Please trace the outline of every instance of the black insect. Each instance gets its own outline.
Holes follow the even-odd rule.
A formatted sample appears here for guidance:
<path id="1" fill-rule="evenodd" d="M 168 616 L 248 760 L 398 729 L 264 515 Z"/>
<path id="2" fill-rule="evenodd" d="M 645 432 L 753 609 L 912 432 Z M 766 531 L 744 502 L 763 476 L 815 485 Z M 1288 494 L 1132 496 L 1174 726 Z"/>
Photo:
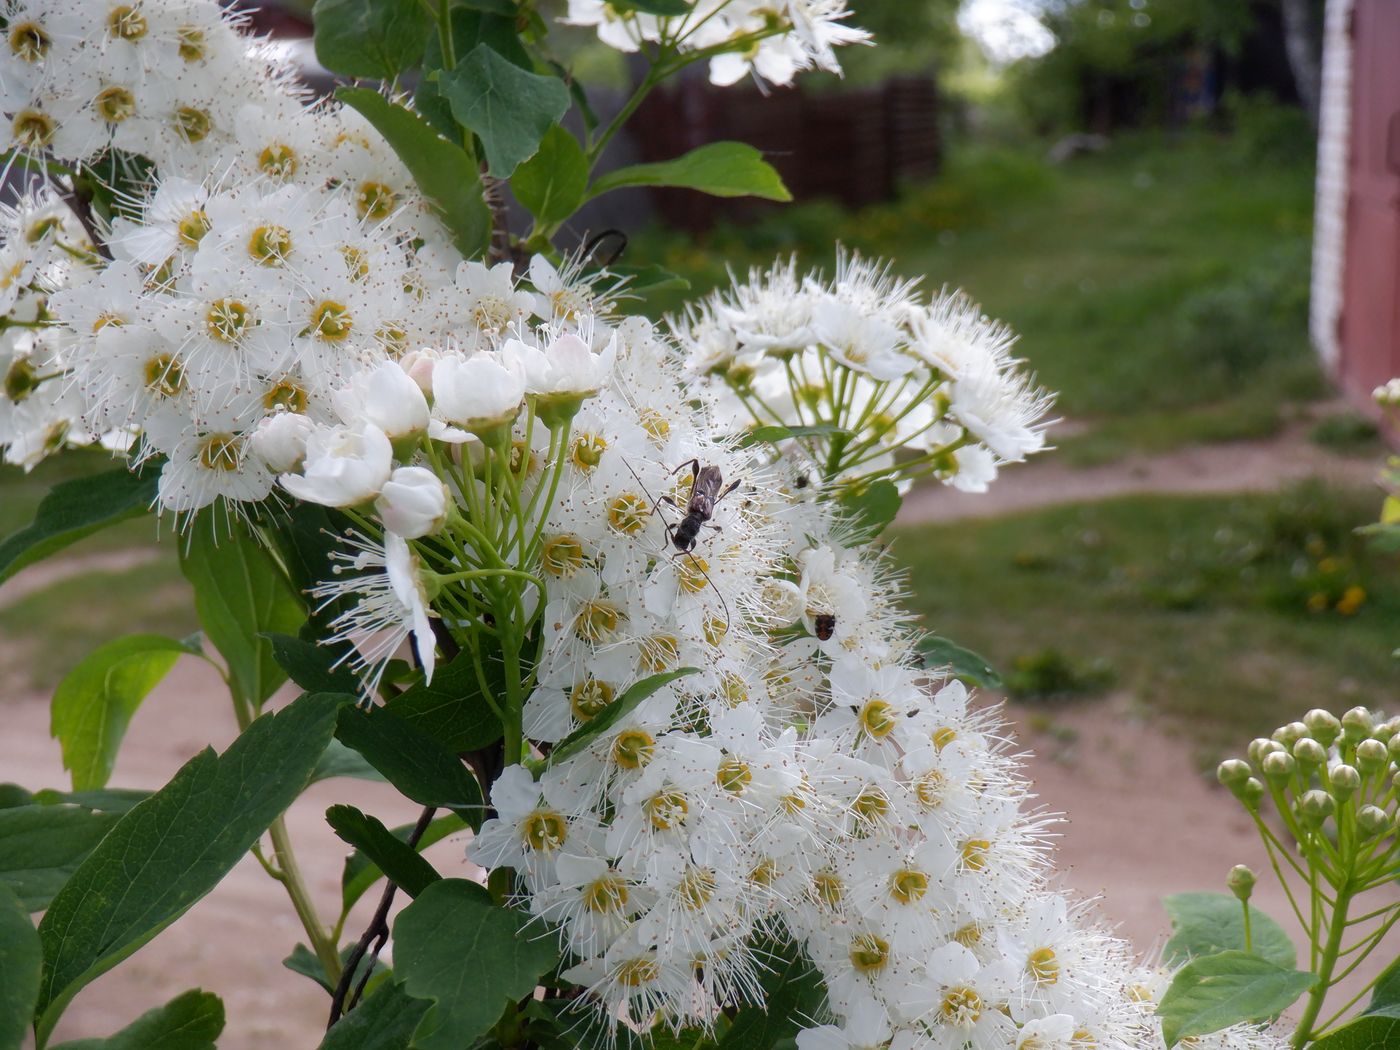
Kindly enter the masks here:
<path id="1" fill-rule="evenodd" d="M 833 636 L 836 624 L 836 615 L 824 613 L 816 615 L 814 624 L 816 637 L 822 641 L 829 641 Z"/>
<path id="2" fill-rule="evenodd" d="M 692 483 L 690 495 L 682 519 L 677 523 L 666 523 L 667 534 L 677 551 L 689 553 L 695 549 L 701 528 L 710 523 L 716 505 L 737 488 L 742 482 L 736 481 L 724 488 L 721 470 L 713 465 L 700 465 L 697 458 L 675 468 L 673 475 L 688 466 L 692 469 Z M 659 501 L 678 508 L 676 501 L 671 496 L 662 496 Z"/>

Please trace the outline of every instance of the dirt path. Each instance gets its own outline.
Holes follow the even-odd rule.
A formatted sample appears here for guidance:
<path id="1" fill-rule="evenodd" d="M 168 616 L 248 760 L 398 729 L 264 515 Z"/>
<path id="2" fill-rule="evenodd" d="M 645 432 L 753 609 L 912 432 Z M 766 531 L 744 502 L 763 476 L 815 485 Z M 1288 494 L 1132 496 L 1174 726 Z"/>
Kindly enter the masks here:
<path id="1" fill-rule="evenodd" d="M 1120 495 L 1147 493 L 1198 495 L 1270 491 L 1315 475 L 1350 487 L 1373 484 L 1380 465 L 1377 457 L 1343 457 L 1313 444 L 1308 437 L 1311 421 L 1293 423 L 1272 439 L 1186 447 L 1154 456 L 1136 454 L 1114 462 L 1092 467 L 1076 467 L 1056 458 L 1053 452 L 1007 468 L 985 494 L 966 494 L 945 486 L 918 487 L 905 499 L 898 521 L 904 524 L 996 517 L 1046 506 L 1103 499 Z"/>

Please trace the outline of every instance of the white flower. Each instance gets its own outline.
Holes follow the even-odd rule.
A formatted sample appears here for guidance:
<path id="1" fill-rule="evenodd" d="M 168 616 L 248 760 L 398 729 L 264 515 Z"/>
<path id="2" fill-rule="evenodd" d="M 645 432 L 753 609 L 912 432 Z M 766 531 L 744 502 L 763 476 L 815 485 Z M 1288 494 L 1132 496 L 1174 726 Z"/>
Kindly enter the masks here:
<path id="1" fill-rule="evenodd" d="M 290 412 L 278 412 L 262 420 L 255 429 L 251 438 L 252 449 L 273 473 L 289 473 L 298 469 L 304 460 L 308 438 L 316 429 L 316 425 L 308 416 Z"/>
<path id="2" fill-rule="evenodd" d="M 480 432 L 495 429 L 510 423 L 517 415 L 527 389 L 524 374 L 508 355 L 482 351 L 466 357 L 446 357 L 436 362 L 432 374 L 434 400 L 433 413 L 436 419 L 467 431 Z M 465 441 L 465 433 L 454 438 Z"/>
<path id="3" fill-rule="evenodd" d="M 387 529 L 406 539 L 414 539 L 439 531 L 446 522 L 449 494 L 444 484 L 432 471 L 422 467 L 409 466 L 397 468 L 383 486 L 375 502 L 375 506 Z"/>
<path id="4" fill-rule="evenodd" d="M 586 397 L 596 394 L 607 379 L 615 359 L 617 344 L 615 338 L 601 354 L 594 354 L 585 341 L 572 333 L 554 338 L 544 350 L 529 346 L 517 339 L 508 340 L 500 351 L 503 357 L 519 366 L 525 375 L 527 390 L 545 400 L 563 400 Z"/>
<path id="5" fill-rule="evenodd" d="M 300 474 L 286 473 L 280 477 L 281 484 L 296 498 L 332 507 L 349 507 L 365 503 L 377 496 L 390 477 L 393 453 L 389 438 L 374 424 L 365 423 L 355 426 L 322 427 L 308 437 L 303 469 Z"/>
<path id="6" fill-rule="evenodd" d="M 1043 419 L 1051 404 L 1051 398 L 1035 386 L 1030 378 L 1022 374 L 1000 372 L 986 365 L 966 372 L 950 384 L 951 415 L 984 443 L 1002 460 L 1016 463 L 1044 447 Z"/>
<path id="7" fill-rule="evenodd" d="M 348 386 L 333 397 L 336 408 L 344 423 L 351 424 L 363 421 L 375 425 L 393 441 L 425 432 L 429 424 L 429 407 L 419 384 L 395 362 L 385 361 L 372 370 L 356 372 Z"/>

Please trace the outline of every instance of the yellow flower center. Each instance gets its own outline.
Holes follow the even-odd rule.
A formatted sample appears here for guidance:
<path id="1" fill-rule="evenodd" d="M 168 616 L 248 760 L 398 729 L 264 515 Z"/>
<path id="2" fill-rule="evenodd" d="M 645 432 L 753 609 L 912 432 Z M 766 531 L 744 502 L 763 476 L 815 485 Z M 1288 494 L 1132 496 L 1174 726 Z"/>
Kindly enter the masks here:
<path id="1" fill-rule="evenodd" d="M 583 907 L 596 914 L 605 914 L 621 911 L 626 907 L 629 897 L 628 885 L 620 876 L 610 873 L 586 885 L 582 893 Z"/>
<path id="2" fill-rule="evenodd" d="M 139 40 L 146 35 L 148 28 L 146 20 L 137 8 L 129 5 L 119 5 L 112 8 L 107 19 L 108 30 L 113 37 L 129 41 Z"/>
<path id="3" fill-rule="evenodd" d="M 582 567 L 584 559 L 582 545 L 575 537 L 568 535 L 561 535 L 549 539 L 545 542 L 542 553 L 542 566 L 546 573 L 557 578 L 570 578 Z"/>
<path id="4" fill-rule="evenodd" d="M 278 224 L 266 224 L 255 229 L 248 241 L 248 254 L 260 265 L 270 267 L 280 267 L 285 263 L 292 250 L 292 240 L 290 232 L 287 228 Z"/>
<path id="5" fill-rule="evenodd" d="M 717 877 L 713 870 L 701 868 L 691 868 L 682 878 L 677 889 L 678 895 L 686 908 L 693 911 L 702 909 L 712 898 L 717 885 Z"/>
<path id="6" fill-rule="evenodd" d="M 732 671 L 726 671 L 720 676 L 719 693 L 729 707 L 736 707 L 748 701 L 750 697 L 746 682 L 742 676 Z"/>
<path id="7" fill-rule="evenodd" d="M 649 408 L 645 408 L 640 411 L 639 416 L 641 425 L 651 438 L 658 443 L 664 443 L 669 436 L 670 432 L 669 422 L 659 411 Z"/>
<path id="8" fill-rule="evenodd" d="M 393 189 L 384 183 L 370 180 L 361 184 L 356 197 L 356 208 L 361 218 L 381 221 L 392 215 L 397 204 L 397 195 Z"/>
<path id="9" fill-rule="evenodd" d="M 596 644 L 607 641 L 614 636 L 621 621 L 625 618 L 620 609 L 608 602 L 601 600 L 585 602 L 577 615 L 574 624 L 574 634 L 581 640 L 592 644 Z"/>
<path id="10" fill-rule="evenodd" d="M 948 727 L 943 727 L 934 731 L 932 735 L 932 741 L 936 749 L 940 752 L 950 743 L 957 738 L 957 731 Z"/>
<path id="11" fill-rule="evenodd" d="M 585 433 L 579 436 L 571 446 L 570 459 L 574 466 L 580 470 L 588 472 L 597 467 L 608 444 L 606 440 L 602 435 Z"/>
<path id="12" fill-rule="evenodd" d="M 576 719 L 581 722 L 586 722 L 595 717 L 614 699 L 615 691 L 609 684 L 590 677 L 573 687 L 570 694 L 571 709 Z"/>
<path id="13" fill-rule="evenodd" d="M 962 863 L 968 870 L 975 871 L 983 870 L 986 866 L 988 861 L 988 854 L 991 847 L 991 841 L 984 839 L 969 839 L 961 846 L 961 855 Z"/>
<path id="14" fill-rule="evenodd" d="M 105 311 L 97 316 L 92 325 L 92 331 L 94 334 L 108 327 L 120 327 L 124 325 L 125 321 L 120 315 L 110 311 Z"/>
<path id="15" fill-rule="evenodd" d="M 947 779 L 941 771 L 933 769 L 924 773 L 915 781 L 914 788 L 915 795 L 923 807 L 929 809 L 939 808 L 943 804 L 947 786 Z"/>
<path id="16" fill-rule="evenodd" d="M 974 921 L 966 924 L 958 929 L 953 936 L 953 940 L 970 950 L 974 950 L 980 945 L 983 934 L 982 926 L 978 922 Z"/>
<path id="17" fill-rule="evenodd" d="M 396 358 L 401 357 L 408 347 L 408 337 L 406 332 L 400 327 L 390 322 L 385 322 L 376 329 L 375 336 L 376 341 L 384 348 L 387 353 Z"/>
<path id="18" fill-rule="evenodd" d="M 1035 983 L 1042 985 L 1053 985 L 1058 981 L 1060 970 L 1060 965 L 1053 948 L 1043 947 L 1030 952 L 1027 963 L 1027 971 Z"/>
<path id="19" fill-rule="evenodd" d="M 206 313 L 206 326 L 209 333 L 216 340 L 230 344 L 238 341 L 251 320 L 251 311 L 242 301 L 231 299 L 218 299 L 212 303 Z"/>
<path id="20" fill-rule="evenodd" d="M 562 846 L 567 836 L 567 825 L 563 816 L 551 810 L 536 810 L 527 816 L 522 824 L 521 835 L 527 847 L 534 851 L 548 853 Z"/>
<path id="21" fill-rule="evenodd" d="M 752 780 L 753 774 L 748 764 L 734 756 L 729 756 L 720 763 L 716 775 L 716 783 L 724 790 L 735 795 L 742 794 Z"/>
<path id="22" fill-rule="evenodd" d="M 211 223 L 203 209 L 196 209 L 181 219 L 177 225 L 178 240 L 187 247 L 195 248 L 211 228 Z"/>
<path id="23" fill-rule="evenodd" d="M 18 146 L 27 149 L 37 149 L 45 147 L 51 142 L 55 128 L 55 122 L 40 110 L 26 109 L 16 114 L 12 123 L 13 135 Z"/>
<path id="24" fill-rule="evenodd" d="M 928 890 L 929 878 L 926 873 L 912 869 L 902 869 L 891 874 L 889 885 L 891 896 L 900 903 L 909 904 L 922 898 Z"/>
<path id="25" fill-rule="evenodd" d="M 616 972 L 616 978 L 619 983 L 628 987 L 638 987 L 653 982 L 660 977 L 660 968 L 658 964 L 648 959 L 633 959 L 625 962 L 619 966 Z"/>
<path id="26" fill-rule="evenodd" d="M 262 399 L 263 405 L 270 412 L 280 407 L 295 413 L 304 413 L 308 405 L 309 395 L 305 389 L 290 379 L 284 377 L 267 389 Z"/>
<path id="27" fill-rule="evenodd" d="M 26 358 L 16 358 L 4 375 L 4 395 L 11 402 L 18 403 L 28 398 L 38 386 L 40 381 L 34 367 Z"/>
<path id="28" fill-rule="evenodd" d="M 702 629 L 707 642 L 712 646 L 718 646 L 727 634 L 729 629 L 729 624 L 723 617 L 713 614 L 707 614 L 703 619 Z"/>
<path id="29" fill-rule="evenodd" d="M 980 1018 L 983 1011 L 983 1002 L 975 990 L 965 987 L 954 987 L 946 991 L 940 1006 L 940 1013 L 944 1022 L 955 1027 L 972 1027 Z"/>
<path id="30" fill-rule="evenodd" d="M 871 825 L 877 823 L 889 814 L 891 808 L 889 799 L 882 790 L 874 786 L 868 786 L 859 793 L 852 803 L 852 811 L 859 825 Z"/>
<path id="31" fill-rule="evenodd" d="M 278 142 L 264 147 L 259 153 L 257 163 L 261 172 L 277 182 L 285 182 L 295 175 L 299 167 L 299 160 L 295 151 L 289 146 Z"/>
<path id="32" fill-rule="evenodd" d="M 22 60 L 28 62 L 36 62 L 45 56 L 51 47 L 52 41 L 47 32 L 37 22 L 27 21 L 12 26 L 9 35 L 9 42 L 13 53 Z"/>
<path id="33" fill-rule="evenodd" d="M 203 59 L 207 51 L 205 34 L 203 30 L 193 26 L 183 26 L 176 30 L 179 42 L 178 51 L 181 58 L 189 64 Z"/>
<path id="34" fill-rule="evenodd" d="M 220 433 L 207 436 L 199 448 L 199 461 L 206 469 L 223 472 L 238 470 L 240 459 L 240 444 L 237 438 L 228 433 Z"/>
<path id="35" fill-rule="evenodd" d="M 841 903 L 844 893 L 844 886 L 840 878 L 832 871 L 825 869 L 813 874 L 812 878 L 814 890 L 817 897 L 823 904 L 834 909 Z"/>
<path id="36" fill-rule="evenodd" d="M 749 881 L 758 886 L 767 887 L 772 885 L 776 880 L 779 874 L 776 862 L 771 858 L 762 858 L 749 872 L 747 877 Z"/>
<path id="37" fill-rule="evenodd" d="M 708 584 L 708 561 L 692 554 L 679 560 L 678 565 L 677 577 L 679 585 L 685 592 L 693 594 L 702 591 Z"/>
<path id="38" fill-rule="evenodd" d="M 114 124 L 123 122 L 136 113 L 136 101 L 133 93 L 127 88 L 117 85 L 113 85 L 103 89 L 95 96 L 93 104 L 98 113 L 106 122 Z"/>
<path id="39" fill-rule="evenodd" d="M 618 496 L 609 504 L 607 512 L 609 523 L 614 530 L 627 535 L 633 535 L 643 529 L 650 514 L 650 506 L 643 496 L 628 492 Z"/>
<path id="40" fill-rule="evenodd" d="M 312 315 L 312 329 L 316 337 L 322 341 L 335 342 L 341 341 L 348 337 L 353 325 L 353 321 L 349 309 L 343 304 L 330 300 L 323 300 L 315 306 Z"/>
<path id="41" fill-rule="evenodd" d="M 673 789 L 666 789 L 648 798 L 643 804 L 643 808 L 653 827 L 658 830 L 668 830 L 684 822 L 688 814 L 689 808 L 687 799 L 680 791 Z"/>
<path id="42" fill-rule="evenodd" d="M 171 354 L 161 353 L 153 356 L 147 360 L 143 370 L 146 388 L 161 397 L 174 397 L 184 388 L 183 372 L 179 364 Z"/>
<path id="43" fill-rule="evenodd" d="M 652 673 L 659 673 L 677 664 L 679 659 L 679 640 L 675 635 L 656 634 L 643 639 L 639 648 L 639 660 L 644 669 Z"/>
<path id="44" fill-rule="evenodd" d="M 32 224 L 26 234 L 27 242 L 33 244 L 45 239 L 49 234 L 61 229 L 62 224 L 60 218 L 50 216 L 41 219 Z"/>
<path id="45" fill-rule="evenodd" d="M 352 245 L 344 245 L 339 249 L 351 279 L 354 283 L 361 283 L 369 277 L 370 269 L 367 252 Z"/>
<path id="46" fill-rule="evenodd" d="M 655 738 L 649 733 L 636 727 L 622 731 L 615 739 L 612 750 L 612 757 L 615 764 L 622 768 L 636 770 L 644 767 L 652 758 L 655 748 Z M 684 800 L 680 799 L 680 804 L 684 807 Z"/>
<path id="47" fill-rule="evenodd" d="M 864 704 L 858 716 L 862 729 L 872 738 L 878 740 L 890 735 L 897 723 L 893 706 L 883 699 L 871 699 Z"/>
<path id="48" fill-rule="evenodd" d="M 863 974 L 872 974 L 881 971 L 889 961 L 889 943 L 875 934 L 858 934 L 851 940 L 850 959 L 857 971 Z"/>
<path id="49" fill-rule="evenodd" d="M 174 122 L 181 135 L 188 143 L 198 143 L 207 137 L 212 127 L 212 120 L 207 111 L 191 106 L 181 106 L 175 111 Z"/>

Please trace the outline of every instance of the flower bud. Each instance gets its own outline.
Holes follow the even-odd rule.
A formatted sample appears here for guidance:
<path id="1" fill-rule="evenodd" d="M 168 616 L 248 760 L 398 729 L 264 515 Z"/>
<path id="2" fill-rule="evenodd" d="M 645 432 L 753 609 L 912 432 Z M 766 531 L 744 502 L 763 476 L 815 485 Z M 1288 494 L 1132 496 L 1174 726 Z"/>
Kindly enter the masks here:
<path id="1" fill-rule="evenodd" d="M 1242 786 L 1237 796 L 1249 810 L 1256 811 L 1265 794 L 1265 786 L 1261 781 L 1251 776 Z"/>
<path id="2" fill-rule="evenodd" d="M 1296 741 L 1308 734 L 1308 728 L 1304 723 L 1295 721 L 1277 729 L 1272 735 L 1272 739 L 1281 744 L 1286 748 L 1291 748 Z"/>
<path id="3" fill-rule="evenodd" d="M 1351 709 L 1342 716 L 1342 729 L 1344 738 L 1350 743 L 1354 744 L 1370 735 L 1374 727 L 1374 720 L 1368 709 L 1359 706 Z"/>
<path id="4" fill-rule="evenodd" d="M 1328 771 L 1329 790 L 1333 798 L 1340 803 L 1346 803 L 1361 785 L 1361 777 L 1354 767 L 1344 764 L 1338 764 Z"/>
<path id="5" fill-rule="evenodd" d="M 1261 767 L 1264 774 L 1270 781 L 1280 784 L 1287 781 L 1292 776 L 1296 769 L 1296 763 L 1293 756 L 1283 751 L 1267 754 L 1264 758 Z"/>
<path id="6" fill-rule="evenodd" d="M 1373 731 L 1373 737 L 1383 743 L 1387 743 L 1400 733 L 1400 715 L 1389 719 L 1377 725 Z"/>
<path id="7" fill-rule="evenodd" d="M 1356 765 L 1361 774 L 1368 777 L 1379 773 L 1389 765 L 1390 755 L 1387 746 L 1377 739 L 1368 739 L 1360 742 L 1356 749 Z"/>
<path id="8" fill-rule="evenodd" d="M 280 479 L 282 484 L 295 498 L 327 506 L 348 507 L 365 503 L 377 496 L 390 474 L 392 467 L 392 448 L 388 437 L 376 425 L 364 423 L 354 427 L 329 427 L 317 429 L 308 437 L 302 474 L 284 473 Z"/>
<path id="9" fill-rule="evenodd" d="M 1297 804 L 1297 813 L 1302 821 L 1314 827 L 1318 827 L 1331 816 L 1335 808 L 1333 798 L 1324 791 L 1313 789 L 1303 794 Z"/>
<path id="10" fill-rule="evenodd" d="M 1261 767 L 1264 757 L 1270 753 L 1283 750 L 1283 745 L 1272 739 L 1263 737 L 1252 740 L 1248 747 L 1247 752 L 1249 760 L 1256 768 Z"/>
<path id="11" fill-rule="evenodd" d="M 1240 864 L 1232 867 L 1227 879 L 1227 884 L 1232 893 L 1242 902 L 1248 901 L 1257 880 L 1254 872 L 1246 865 Z"/>
<path id="12" fill-rule="evenodd" d="M 1326 762 L 1327 756 L 1327 751 L 1318 741 L 1310 737 L 1303 737 L 1293 744 L 1293 756 L 1301 766 L 1306 767 L 1320 766 Z"/>
<path id="13" fill-rule="evenodd" d="M 358 372 L 352 378 L 349 385 L 332 396 L 337 411 L 347 424 L 370 423 L 382 430 L 392 441 L 415 437 L 428 430 L 429 412 L 426 399 L 418 384 L 394 361 L 385 361 L 372 370 Z"/>
<path id="14" fill-rule="evenodd" d="M 508 340 L 500 351 L 503 357 L 522 370 L 526 378 L 526 390 L 536 396 L 541 418 L 550 426 L 558 425 L 575 415 L 585 399 L 598 393 L 610 374 L 617 351 L 616 334 L 602 353 L 595 354 L 583 340 L 571 333 L 557 336 L 543 351 L 515 339 Z"/>
<path id="15" fill-rule="evenodd" d="M 1248 764 L 1238 759 L 1228 759 L 1220 763 L 1217 770 L 1217 779 L 1224 786 L 1230 789 L 1233 793 L 1238 794 L 1237 790 L 1251 775 L 1251 770 Z"/>
<path id="16" fill-rule="evenodd" d="M 1391 737 L 1387 744 L 1388 751 L 1393 761 L 1400 762 L 1400 735 L 1396 735 Z"/>
<path id="17" fill-rule="evenodd" d="M 408 352 L 399 360 L 399 366 L 415 383 L 426 397 L 432 396 L 432 379 L 435 365 L 441 359 L 441 355 L 433 350 L 425 348 Z"/>
<path id="18" fill-rule="evenodd" d="M 1303 721 L 1307 725 L 1312 736 L 1325 748 L 1330 746 L 1339 734 L 1342 726 L 1335 716 L 1323 709 L 1312 709 L 1305 715 Z"/>
<path id="19" fill-rule="evenodd" d="M 1387 833 L 1391 827 L 1391 822 L 1387 813 L 1382 809 L 1374 805 L 1365 805 L 1358 811 L 1356 819 L 1357 828 L 1364 840 L 1380 836 Z"/>
<path id="20" fill-rule="evenodd" d="M 440 531 L 446 521 L 449 493 L 441 481 L 431 470 L 420 467 L 401 467 L 396 469 L 383 487 L 374 504 L 386 528 L 406 539 L 414 539 Z"/>
<path id="21" fill-rule="evenodd" d="M 265 418 L 259 423 L 251 437 L 252 450 L 272 472 L 280 474 L 298 470 L 305 456 L 307 439 L 317 426 L 307 416 L 290 412 L 279 412 Z"/>
<path id="22" fill-rule="evenodd" d="M 434 416 L 444 422 L 480 436 L 491 434 L 509 426 L 515 419 L 525 395 L 525 380 L 522 371 L 500 355 L 483 351 L 467 357 L 449 357 L 437 362 L 433 370 Z M 467 440 L 463 434 L 458 440 Z"/>

